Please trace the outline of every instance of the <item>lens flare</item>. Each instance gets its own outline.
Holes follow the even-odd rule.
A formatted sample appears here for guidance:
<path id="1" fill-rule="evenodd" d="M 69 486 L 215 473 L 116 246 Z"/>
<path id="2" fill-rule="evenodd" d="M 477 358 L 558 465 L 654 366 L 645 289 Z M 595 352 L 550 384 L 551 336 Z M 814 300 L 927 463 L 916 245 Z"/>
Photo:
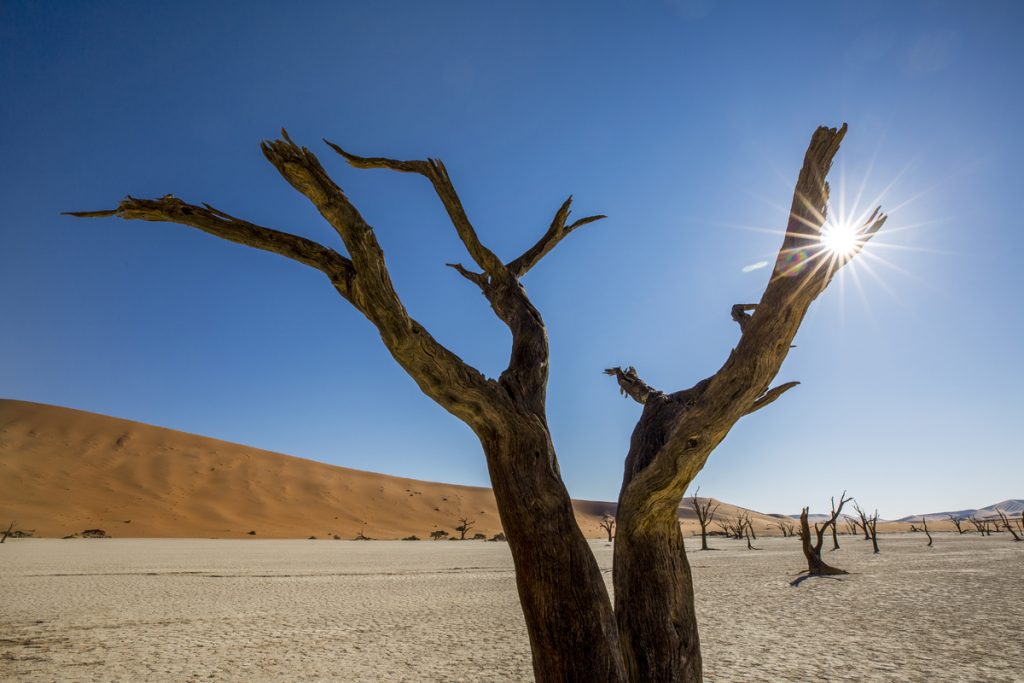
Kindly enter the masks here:
<path id="1" fill-rule="evenodd" d="M 822 246 L 834 255 L 841 258 L 851 258 L 862 244 L 861 240 L 860 231 L 854 224 L 848 221 L 834 222 L 830 220 L 822 227 L 820 239 Z"/>

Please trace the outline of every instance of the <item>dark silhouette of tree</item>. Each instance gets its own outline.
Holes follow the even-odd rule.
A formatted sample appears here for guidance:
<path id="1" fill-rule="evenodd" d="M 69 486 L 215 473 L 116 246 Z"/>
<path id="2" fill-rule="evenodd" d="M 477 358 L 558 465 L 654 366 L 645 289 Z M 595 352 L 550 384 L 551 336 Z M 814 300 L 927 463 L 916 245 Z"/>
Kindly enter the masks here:
<path id="1" fill-rule="evenodd" d="M 375 231 L 310 150 L 294 143 L 287 133 L 260 146 L 266 158 L 293 188 L 307 197 L 337 234 L 347 254 L 304 237 L 255 224 L 205 204 L 194 205 L 170 195 L 154 199 L 125 198 L 116 209 L 72 215 L 180 223 L 230 241 L 282 255 L 322 273 L 335 290 L 375 326 L 386 349 L 426 395 L 470 427 L 480 440 L 514 564 L 519 596 L 532 649 L 535 678 L 539 681 L 701 681 L 702 669 L 691 576 L 676 515 L 683 492 L 739 419 L 770 404 L 798 383 L 771 385 L 811 304 L 887 219 L 877 208 L 857 230 L 853 253 L 832 253 L 821 239 L 830 190 L 825 180 L 847 129 L 820 128 L 813 134 L 796 182 L 786 233 L 760 302 L 739 305 L 740 339 L 718 372 L 681 391 L 661 392 L 639 378 L 634 368 L 609 368 L 623 393 L 644 406 L 631 440 L 618 505 L 613 577 L 615 600 L 613 609 L 596 559 L 575 520 L 571 500 L 561 478 L 546 413 L 549 348 L 544 322 L 520 281 L 569 234 L 604 217 L 598 214 L 569 222 L 571 197 L 560 206 L 547 230 L 530 249 L 507 261 L 485 246 L 465 210 L 444 164 L 434 159 L 408 161 L 356 156 L 331 143 L 326 143 L 352 166 L 362 169 L 384 169 L 421 175 L 431 183 L 475 266 L 449 265 L 480 291 L 512 335 L 509 364 L 498 378 L 489 378 L 444 346 L 409 314 L 394 287 Z"/>
<path id="2" fill-rule="evenodd" d="M 445 530 L 434 530 L 430 535 L 432 540 L 436 541 L 446 537 L 450 534 Z"/>
<path id="3" fill-rule="evenodd" d="M 933 540 L 927 525 L 927 521 L 926 517 L 922 516 L 921 520 L 922 526 L 922 530 L 926 535 L 928 539 L 928 547 L 933 547 Z"/>
<path id="4" fill-rule="evenodd" d="M 613 540 L 613 536 L 615 524 L 615 518 L 611 515 L 606 513 L 603 516 L 599 524 L 602 529 L 607 533 L 608 541 L 610 544 Z"/>
<path id="5" fill-rule="evenodd" d="M 968 520 L 975 528 L 978 533 L 983 536 L 990 535 L 990 533 L 987 521 L 978 519 L 975 515 L 970 515 Z"/>
<path id="6" fill-rule="evenodd" d="M 861 526 L 863 530 L 864 534 L 864 540 L 870 540 L 871 536 L 870 535 L 869 527 L 868 518 L 865 512 L 855 503 L 854 504 L 855 510 L 857 511 L 859 516 L 861 520 Z"/>
<path id="7" fill-rule="evenodd" d="M 947 516 L 954 525 L 959 534 L 961 535 L 965 533 L 964 529 L 962 527 L 963 519 L 964 518 L 950 514 Z"/>
<path id="8" fill-rule="evenodd" d="M 1004 528 L 1010 533 L 1015 541 L 1022 541 L 1022 537 L 1017 532 L 1005 513 L 1000 509 L 997 508 L 996 511 L 999 516 Z"/>
<path id="9" fill-rule="evenodd" d="M 705 498 L 703 504 L 697 496 L 700 487 L 698 487 L 693 496 L 692 502 L 701 530 L 701 551 L 709 550 L 707 543 L 707 527 L 714 520 L 719 504 L 714 502 L 712 498 Z"/>
<path id="10" fill-rule="evenodd" d="M 857 535 L 859 531 L 859 526 L 858 522 L 854 519 L 850 517 L 844 517 L 843 520 L 849 535 Z"/>
<path id="11" fill-rule="evenodd" d="M 12 521 L 7 529 L 2 532 L 2 536 L 0 536 L 0 544 L 4 543 L 6 539 L 11 533 L 16 522 Z"/>
<path id="12" fill-rule="evenodd" d="M 465 516 L 459 519 L 460 524 L 454 528 L 460 533 L 460 540 L 465 540 L 465 536 L 467 532 L 473 528 L 475 524 L 475 520 L 469 520 Z"/>
<path id="13" fill-rule="evenodd" d="M 788 520 L 779 520 L 773 523 L 781 531 L 783 538 L 785 538 L 796 535 L 795 524 Z"/>
<path id="14" fill-rule="evenodd" d="M 838 514 L 836 510 L 834 497 L 831 497 L 832 517 L 831 530 L 833 542 L 833 551 L 841 549 L 838 540 L 838 531 L 837 526 Z"/>
<path id="15" fill-rule="evenodd" d="M 811 576 L 846 574 L 846 571 L 830 566 L 821 559 L 821 550 L 825 531 L 834 527 L 844 505 L 852 499 L 845 498 L 845 490 L 840 497 L 839 506 L 836 506 L 833 497 L 831 517 L 821 525 L 814 523 L 815 540 L 812 544 L 811 532 L 808 520 L 809 507 L 802 508 L 800 520 L 800 535 L 803 551 L 808 564 L 806 575 Z M 799 579 L 793 585 L 798 585 Z"/>

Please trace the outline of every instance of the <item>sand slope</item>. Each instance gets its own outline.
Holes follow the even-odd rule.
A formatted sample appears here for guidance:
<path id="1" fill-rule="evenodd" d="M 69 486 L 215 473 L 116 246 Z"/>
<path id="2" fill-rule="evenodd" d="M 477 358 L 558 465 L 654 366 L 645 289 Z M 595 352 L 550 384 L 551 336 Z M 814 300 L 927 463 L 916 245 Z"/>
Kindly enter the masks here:
<path id="1" fill-rule="evenodd" d="M 437 528 L 452 533 L 462 515 L 477 522 L 471 533 L 495 534 L 502 529 L 491 489 L 405 479 L 335 466 L 145 424 L 61 407 L 0 399 L 0 479 L 5 493 L 0 499 L 0 521 L 17 520 L 17 528 L 34 529 L 37 536 L 61 536 L 91 528 L 102 528 L 114 537 L 190 537 L 241 538 L 256 530 L 256 538 L 353 538 L 360 530 L 371 538 L 393 539 L 413 535 L 426 539 Z M 576 500 L 577 518 L 589 537 L 602 536 L 598 523 L 604 513 L 614 513 L 614 503 Z M 688 498 L 680 510 L 686 529 L 696 527 Z M 769 530 L 774 520 L 759 513 L 750 513 L 758 530 Z M 722 503 L 718 516 L 730 519 L 743 509 Z"/>

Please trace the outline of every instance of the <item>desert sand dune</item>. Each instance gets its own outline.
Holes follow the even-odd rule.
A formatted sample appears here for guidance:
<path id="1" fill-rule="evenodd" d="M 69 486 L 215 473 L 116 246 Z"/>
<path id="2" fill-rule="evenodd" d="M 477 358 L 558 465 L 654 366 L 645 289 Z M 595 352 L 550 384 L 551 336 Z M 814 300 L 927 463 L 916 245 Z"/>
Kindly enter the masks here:
<path id="1" fill-rule="evenodd" d="M 477 522 L 468 535 L 482 533 L 490 537 L 502 529 L 491 489 L 405 479 L 335 466 L 173 430 L 72 409 L 12 400 L 0 400 L 0 476 L 6 492 L 0 503 L 0 520 L 18 520 L 18 528 L 35 530 L 36 536 L 59 537 L 97 527 L 116 537 L 246 538 L 252 530 L 257 538 L 352 538 L 359 532 L 376 539 L 425 538 L 440 528 L 452 533 L 463 515 Z M 598 524 L 603 514 L 614 513 L 615 503 L 575 500 L 578 521 L 587 536 L 599 538 L 604 534 Z M 686 531 L 698 528 L 688 498 L 679 509 Z M 746 510 L 760 531 L 771 532 L 773 518 Z M 722 503 L 718 516 L 729 520 L 745 510 Z"/>

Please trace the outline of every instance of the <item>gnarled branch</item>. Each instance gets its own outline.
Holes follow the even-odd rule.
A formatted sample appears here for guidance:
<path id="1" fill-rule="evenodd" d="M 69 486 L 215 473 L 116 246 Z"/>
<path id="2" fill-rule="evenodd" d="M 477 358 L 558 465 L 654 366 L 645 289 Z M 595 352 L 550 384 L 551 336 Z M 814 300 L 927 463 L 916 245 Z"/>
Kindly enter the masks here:
<path id="1" fill-rule="evenodd" d="M 571 212 L 570 209 L 573 198 L 571 194 L 560 207 L 556 213 L 549 228 L 536 243 L 520 256 L 507 264 L 508 269 L 516 278 L 521 277 L 533 267 L 563 239 L 576 229 L 590 223 L 606 218 L 606 215 L 595 215 L 584 217 L 568 225 L 566 223 Z"/>
<path id="2" fill-rule="evenodd" d="M 337 252 L 314 241 L 288 233 L 268 228 L 234 217 L 207 204 L 200 206 L 189 204 L 172 195 L 166 195 L 158 199 L 141 199 L 128 196 L 114 210 L 78 212 L 66 212 L 65 215 L 88 218 L 105 217 L 175 223 L 189 226 L 230 241 L 281 255 L 324 272 L 347 299 L 351 294 L 351 285 L 355 272 L 351 261 Z"/>
<path id="3" fill-rule="evenodd" d="M 500 278 L 506 269 L 501 260 L 489 249 L 481 243 L 465 211 L 444 165 L 440 160 L 430 158 L 423 160 L 402 161 L 379 157 L 361 157 L 350 153 L 328 140 L 323 141 L 355 168 L 368 169 L 388 169 L 408 173 L 416 173 L 424 176 L 430 181 L 447 212 L 460 238 L 473 260 L 492 278 Z"/>
<path id="4" fill-rule="evenodd" d="M 620 367 L 611 368 L 604 370 L 604 374 L 616 377 L 622 395 L 631 397 L 637 402 L 641 404 L 646 404 L 647 400 L 653 395 L 663 394 L 649 385 L 638 377 L 635 367 L 629 366 L 624 370 Z"/>

